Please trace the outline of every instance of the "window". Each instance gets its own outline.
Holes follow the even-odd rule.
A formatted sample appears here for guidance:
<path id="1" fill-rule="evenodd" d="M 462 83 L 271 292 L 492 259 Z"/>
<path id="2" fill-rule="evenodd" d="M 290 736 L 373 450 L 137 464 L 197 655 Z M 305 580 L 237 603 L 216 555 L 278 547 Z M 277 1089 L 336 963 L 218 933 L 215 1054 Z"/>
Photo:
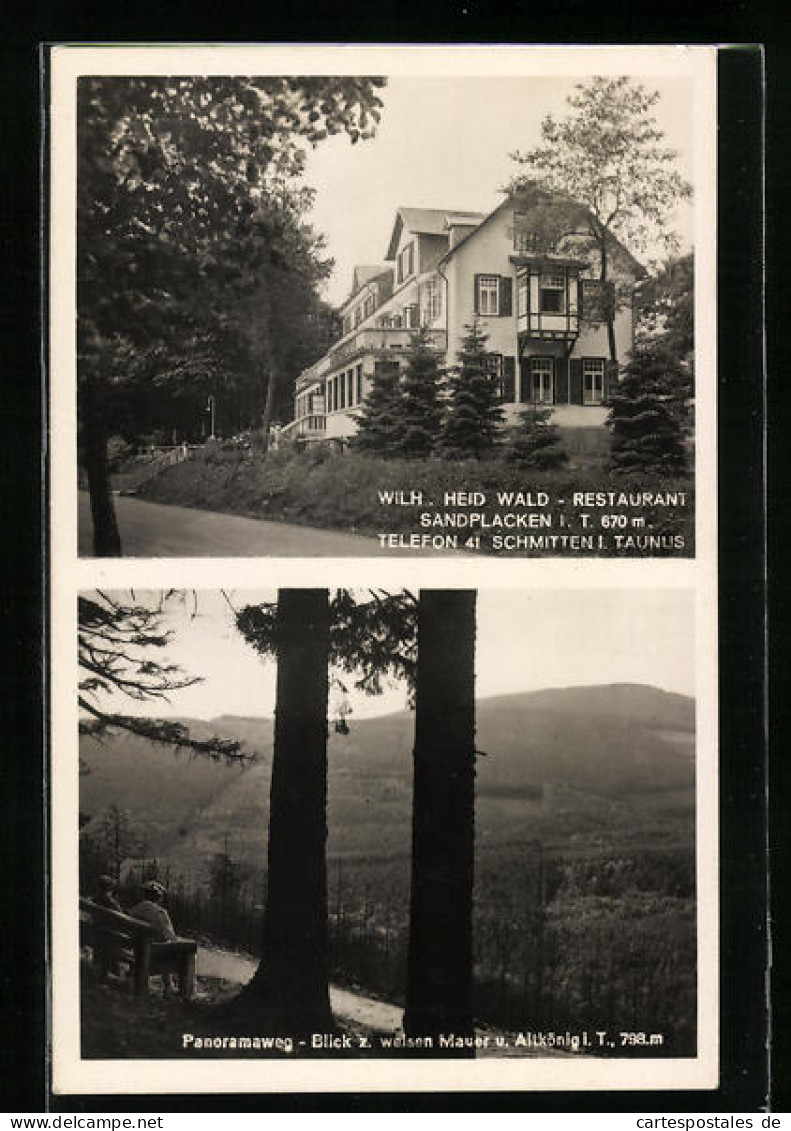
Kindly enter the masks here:
<path id="1" fill-rule="evenodd" d="M 530 358 L 530 398 L 533 404 L 552 404 L 554 400 L 554 364 L 552 358 L 534 358 Z"/>
<path id="2" fill-rule="evenodd" d="M 485 354 L 482 360 L 482 367 L 492 378 L 500 379 L 502 368 L 502 355 L 497 353 Z"/>
<path id="3" fill-rule="evenodd" d="M 590 405 L 598 405 L 603 403 L 604 397 L 604 383 L 605 363 L 604 359 L 582 359 L 583 390 L 583 404 Z"/>
<path id="4" fill-rule="evenodd" d="M 413 256 L 414 244 L 410 242 L 401 252 L 398 257 L 397 264 L 397 281 L 399 284 L 412 275 L 413 271 Z"/>
<path id="5" fill-rule="evenodd" d="M 351 315 L 347 315 L 343 317 L 342 324 L 342 331 L 344 336 L 349 333 L 352 328 L 352 320 Z"/>
<path id="6" fill-rule="evenodd" d="M 362 321 L 363 317 L 363 310 L 362 303 L 355 308 L 354 317 L 354 325 L 355 327 L 359 326 Z"/>
<path id="7" fill-rule="evenodd" d="M 499 275 L 479 275 L 478 280 L 477 313 L 484 315 L 499 315 Z"/>
<path id="8" fill-rule="evenodd" d="M 424 293 L 425 297 L 425 319 L 428 323 L 434 321 L 441 313 L 441 291 L 438 279 L 433 278 L 428 280 Z"/>
<path id="9" fill-rule="evenodd" d="M 542 313 L 556 313 L 561 314 L 565 313 L 565 300 L 566 280 L 564 275 L 542 275 L 540 282 L 540 309 Z"/>
<path id="10" fill-rule="evenodd" d="M 529 294 L 529 278 L 526 269 L 519 269 L 517 276 L 517 313 L 519 317 L 526 316 L 528 312 Z"/>
<path id="11" fill-rule="evenodd" d="M 362 401 L 362 364 L 358 364 L 355 371 L 356 377 L 356 403 L 360 404 Z"/>
<path id="12" fill-rule="evenodd" d="M 347 394 L 347 404 L 350 408 L 353 403 L 353 370 L 349 369 L 346 374 Z"/>
<path id="13" fill-rule="evenodd" d="M 364 317 L 367 318 L 371 316 L 375 308 L 375 297 L 373 294 L 369 294 L 366 298 L 364 304 Z"/>

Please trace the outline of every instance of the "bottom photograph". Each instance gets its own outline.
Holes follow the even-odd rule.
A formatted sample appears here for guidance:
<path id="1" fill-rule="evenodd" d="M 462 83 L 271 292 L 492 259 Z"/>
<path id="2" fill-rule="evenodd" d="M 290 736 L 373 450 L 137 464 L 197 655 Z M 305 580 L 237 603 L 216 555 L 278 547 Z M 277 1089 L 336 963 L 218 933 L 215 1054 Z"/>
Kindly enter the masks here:
<path id="1" fill-rule="evenodd" d="M 407 590 L 286 588 L 277 590 L 87 591 L 79 594 L 79 844 L 79 875 L 78 940 L 80 1056 L 81 1060 L 459 1058 L 689 1058 L 697 1055 L 694 593 L 684 589 L 433 589 Z"/>

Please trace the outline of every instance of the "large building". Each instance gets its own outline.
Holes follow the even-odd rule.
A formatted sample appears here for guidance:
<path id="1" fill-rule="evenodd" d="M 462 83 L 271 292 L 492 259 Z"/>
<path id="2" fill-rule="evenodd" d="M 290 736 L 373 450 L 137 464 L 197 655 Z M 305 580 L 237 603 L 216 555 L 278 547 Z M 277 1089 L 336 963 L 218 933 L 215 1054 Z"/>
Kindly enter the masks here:
<path id="1" fill-rule="evenodd" d="M 404 207 L 398 210 L 383 264 L 355 267 L 351 293 L 339 310 L 343 335 L 321 359 L 300 374 L 295 389 L 295 420 L 282 431 L 294 438 L 344 440 L 356 432 L 355 419 L 377 373 L 401 365 L 413 332 L 426 325 L 443 364 L 453 365 L 468 325 L 476 318 L 488 339 L 493 378 L 498 381 L 507 419 L 513 420 L 521 407 L 532 402 L 551 408 L 555 423 L 570 428 L 601 426 L 606 418 L 609 386 L 617 377 L 617 366 L 611 365 L 606 326 L 600 316 L 600 285 L 586 257 L 574 249 L 574 240 L 565 240 L 565 254 L 535 252 L 536 241 L 523 200 L 511 196 L 490 214 Z M 616 354 L 622 363 L 632 345 L 633 321 L 631 306 L 621 304 L 615 319 Z M 615 267 L 636 280 L 640 268 L 624 249 L 617 248 Z"/>

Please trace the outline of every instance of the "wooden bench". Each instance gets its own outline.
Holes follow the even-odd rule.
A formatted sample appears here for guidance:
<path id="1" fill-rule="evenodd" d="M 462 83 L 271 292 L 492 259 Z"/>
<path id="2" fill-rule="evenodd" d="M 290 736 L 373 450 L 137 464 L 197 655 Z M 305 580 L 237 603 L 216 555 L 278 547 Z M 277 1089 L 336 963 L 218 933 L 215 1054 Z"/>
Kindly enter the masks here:
<path id="1" fill-rule="evenodd" d="M 147 996 L 149 992 L 149 977 L 155 974 L 178 974 L 181 997 L 189 1001 L 194 995 L 195 989 L 197 944 L 194 940 L 183 939 L 167 942 L 155 941 L 155 930 L 149 923 L 95 903 L 83 897 L 79 898 L 80 919 L 80 944 L 91 948 L 94 964 L 105 978 L 115 964 L 123 961 L 132 967 L 136 996 Z"/>

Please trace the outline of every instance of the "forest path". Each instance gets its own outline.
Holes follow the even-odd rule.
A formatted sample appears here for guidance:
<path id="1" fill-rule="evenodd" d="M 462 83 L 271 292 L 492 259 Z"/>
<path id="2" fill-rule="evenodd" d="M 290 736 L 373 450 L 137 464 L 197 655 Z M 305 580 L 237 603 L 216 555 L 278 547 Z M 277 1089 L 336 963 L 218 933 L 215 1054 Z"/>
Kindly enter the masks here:
<path id="1" fill-rule="evenodd" d="M 378 1033 L 391 1034 L 401 1030 L 403 1009 L 349 990 L 330 986 L 330 1000 L 333 1013 L 340 1019 L 358 1023 Z M 201 945 L 198 949 L 197 960 L 197 974 L 204 977 L 221 978 L 240 985 L 247 983 L 252 977 L 258 965 L 258 961 L 247 956 Z"/>
<path id="2" fill-rule="evenodd" d="M 372 1033 L 387 1036 L 402 1032 L 403 1008 L 346 989 L 330 985 L 330 1004 L 335 1017 L 354 1026 L 359 1024 Z M 251 979 L 258 965 L 258 961 L 245 955 L 199 945 L 197 956 L 197 976 L 220 978 L 243 986 Z M 545 1056 L 565 1058 L 577 1054 L 558 1048 L 542 1050 L 534 1048 L 514 1047 L 510 1038 L 506 1037 L 507 1047 L 490 1047 L 478 1050 L 477 1057 L 536 1057 Z M 502 1039 L 505 1035 L 492 1029 L 475 1026 L 478 1035 L 488 1035 L 492 1043 L 498 1036 Z"/>

